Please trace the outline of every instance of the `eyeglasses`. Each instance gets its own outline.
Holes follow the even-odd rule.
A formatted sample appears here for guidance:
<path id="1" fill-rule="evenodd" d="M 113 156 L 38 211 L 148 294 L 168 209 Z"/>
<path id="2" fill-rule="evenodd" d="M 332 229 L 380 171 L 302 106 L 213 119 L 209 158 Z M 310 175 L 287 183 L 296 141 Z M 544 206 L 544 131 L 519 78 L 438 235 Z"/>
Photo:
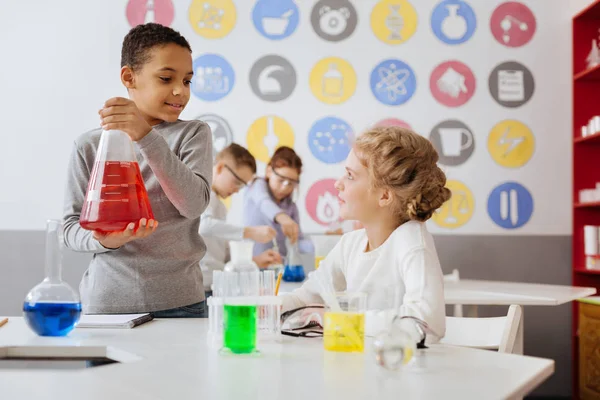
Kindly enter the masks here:
<path id="1" fill-rule="evenodd" d="M 284 186 L 290 186 L 294 188 L 299 185 L 300 181 L 292 178 L 286 177 L 278 173 L 277 173 L 275 169 L 272 169 L 273 174 L 277 177 L 280 183 Z"/>
<path id="2" fill-rule="evenodd" d="M 241 178 L 236 174 L 232 168 L 225 164 L 224 166 L 233 176 L 236 180 L 237 182 L 237 186 L 241 188 L 245 187 L 248 183 Z"/>

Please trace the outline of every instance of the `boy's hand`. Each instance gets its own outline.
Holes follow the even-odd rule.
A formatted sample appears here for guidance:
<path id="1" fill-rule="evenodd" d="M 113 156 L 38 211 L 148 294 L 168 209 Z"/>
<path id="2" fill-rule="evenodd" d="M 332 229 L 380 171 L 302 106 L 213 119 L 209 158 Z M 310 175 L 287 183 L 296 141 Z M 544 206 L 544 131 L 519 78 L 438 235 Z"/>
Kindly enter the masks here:
<path id="1" fill-rule="evenodd" d="M 149 236 L 151 234 L 158 228 L 158 222 L 152 219 L 148 220 L 142 218 L 136 231 L 135 227 L 135 223 L 130 223 L 124 231 L 116 232 L 102 233 L 94 230 L 93 237 L 101 243 L 105 248 L 112 249 L 116 249 L 131 241 Z"/>
<path id="2" fill-rule="evenodd" d="M 139 141 L 148 134 L 152 128 L 144 118 L 133 101 L 125 98 L 117 97 L 110 99 L 105 103 L 103 108 L 98 112 L 100 116 L 103 130 L 121 130 L 128 134 L 133 141 Z"/>
<path id="3" fill-rule="evenodd" d="M 262 253 L 257 256 L 253 257 L 253 261 L 257 264 L 259 268 L 266 268 L 271 265 L 276 264 L 281 264 L 282 260 L 281 255 L 277 252 L 271 249 L 269 249 Z"/>
<path id="4" fill-rule="evenodd" d="M 244 238 L 248 238 L 256 242 L 261 243 L 267 243 L 273 240 L 276 236 L 277 232 L 272 227 L 266 226 L 257 226 L 255 227 L 246 227 L 244 230 Z"/>
<path id="5" fill-rule="evenodd" d="M 281 225 L 284 235 L 290 239 L 291 244 L 295 244 L 298 239 L 299 233 L 299 226 L 291 217 L 284 213 L 280 213 L 275 217 L 275 221 Z"/>

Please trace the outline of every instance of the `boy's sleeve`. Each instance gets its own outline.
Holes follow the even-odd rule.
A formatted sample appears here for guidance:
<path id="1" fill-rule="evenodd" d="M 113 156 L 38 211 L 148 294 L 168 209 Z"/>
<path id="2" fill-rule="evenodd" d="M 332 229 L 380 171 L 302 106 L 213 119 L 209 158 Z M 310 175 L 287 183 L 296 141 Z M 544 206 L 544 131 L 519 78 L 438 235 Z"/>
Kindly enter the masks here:
<path id="1" fill-rule="evenodd" d="M 200 224 L 200 235 L 206 237 L 213 237 L 228 240 L 243 240 L 244 232 L 244 228 L 235 225 L 229 224 L 225 221 L 214 216 L 210 204 L 206 211 L 202 214 Z"/>
<path id="2" fill-rule="evenodd" d="M 310 273 L 306 282 L 299 288 L 290 293 L 282 294 L 282 312 L 301 307 L 310 304 L 318 303 L 322 304 L 324 302 L 320 294 L 320 285 L 318 279 L 322 280 L 325 282 L 331 282 L 336 292 L 344 291 L 346 287 L 345 275 L 341 265 L 344 265 L 343 250 L 343 237 L 320 264 L 318 269 Z"/>
<path id="3" fill-rule="evenodd" d="M 260 212 L 267 217 L 269 221 L 274 221 L 276 215 L 280 213 L 284 212 L 279 206 L 271 197 L 268 191 L 267 182 L 263 179 L 257 179 L 253 184 L 254 187 L 247 194 L 252 201 L 258 206 Z"/>
<path id="4" fill-rule="evenodd" d="M 76 144 L 73 148 L 68 168 L 67 184 L 65 190 L 63 214 L 64 234 L 64 242 L 66 247 L 74 251 L 98 253 L 113 251 L 102 246 L 97 240 L 93 238 L 93 232 L 84 229 L 80 226 L 79 221 L 82 207 L 85 199 L 89 178 L 91 173 L 81 153 Z"/>
<path id="5" fill-rule="evenodd" d="M 181 215 L 189 219 L 199 218 L 209 204 L 212 178 L 212 137 L 210 129 L 206 123 L 199 121 L 188 139 L 182 144 L 179 157 L 171 150 L 163 137 L 153 130 L 137 143 L 142 153 L 168 198 L 177 209 Z"/>
<path id="6" fill-rule="evenodd" d="M 443 276 L 440 268 L 435 256 L 424 248 L 417 248 L 408 253 L 400 263 L 400 272 L 404 282 L 405 288 L 405 293 L 402 304 L 400 307 L 400 315 L 416 317 L 426 322 L 432 330 L 438 334 L 434 341 L 441 339 L 445 333 L 445 305 L 443 281 Z"/>

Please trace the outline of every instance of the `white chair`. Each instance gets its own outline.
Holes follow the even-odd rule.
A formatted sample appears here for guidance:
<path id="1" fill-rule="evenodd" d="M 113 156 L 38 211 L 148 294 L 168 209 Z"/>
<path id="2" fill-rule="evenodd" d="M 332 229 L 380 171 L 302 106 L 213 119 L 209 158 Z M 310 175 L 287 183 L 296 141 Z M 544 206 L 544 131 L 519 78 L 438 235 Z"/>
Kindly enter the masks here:
<path id="1" fill-rule="evenodd" d="M 503 317 L 485 318 L 468 318 L 446 317 L 446 333 L 444 338 L 439 342 L 448 345 L 493 350 L 503 353 L 513 353 L 519 327 L 522 322 L 522 308 L 518 305 L 510 305 L 507 316 Z"/>
<path id="2" fill-rule="evenodd" d="M 443 276 L 444 282 L 457 282 L 460 280 L 459 271 L 456 269 L 454 269 L 451 274 L 445 275 Z M 456 304 L 454 306 L 454 317 L 463 317 L 463 309 L 462 305 Z"/>

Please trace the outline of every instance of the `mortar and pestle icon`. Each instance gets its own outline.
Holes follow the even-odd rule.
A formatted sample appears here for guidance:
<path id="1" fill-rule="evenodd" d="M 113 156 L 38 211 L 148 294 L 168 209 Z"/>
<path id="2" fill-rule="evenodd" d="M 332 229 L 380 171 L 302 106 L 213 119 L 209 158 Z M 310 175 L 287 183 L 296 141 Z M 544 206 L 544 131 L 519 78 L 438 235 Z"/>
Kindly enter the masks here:
<path id="1" fill-rule="evenodd" d="M 284 34 L 289 24 L 290 17 L 294 14 L 294 10 L 290 9 L 281 15 L 276 17 L 271 16 L 262 18 L 262 25 L 264 30 L 266 34 L 271 35 L 275 35 L 279 36 Z"/>

